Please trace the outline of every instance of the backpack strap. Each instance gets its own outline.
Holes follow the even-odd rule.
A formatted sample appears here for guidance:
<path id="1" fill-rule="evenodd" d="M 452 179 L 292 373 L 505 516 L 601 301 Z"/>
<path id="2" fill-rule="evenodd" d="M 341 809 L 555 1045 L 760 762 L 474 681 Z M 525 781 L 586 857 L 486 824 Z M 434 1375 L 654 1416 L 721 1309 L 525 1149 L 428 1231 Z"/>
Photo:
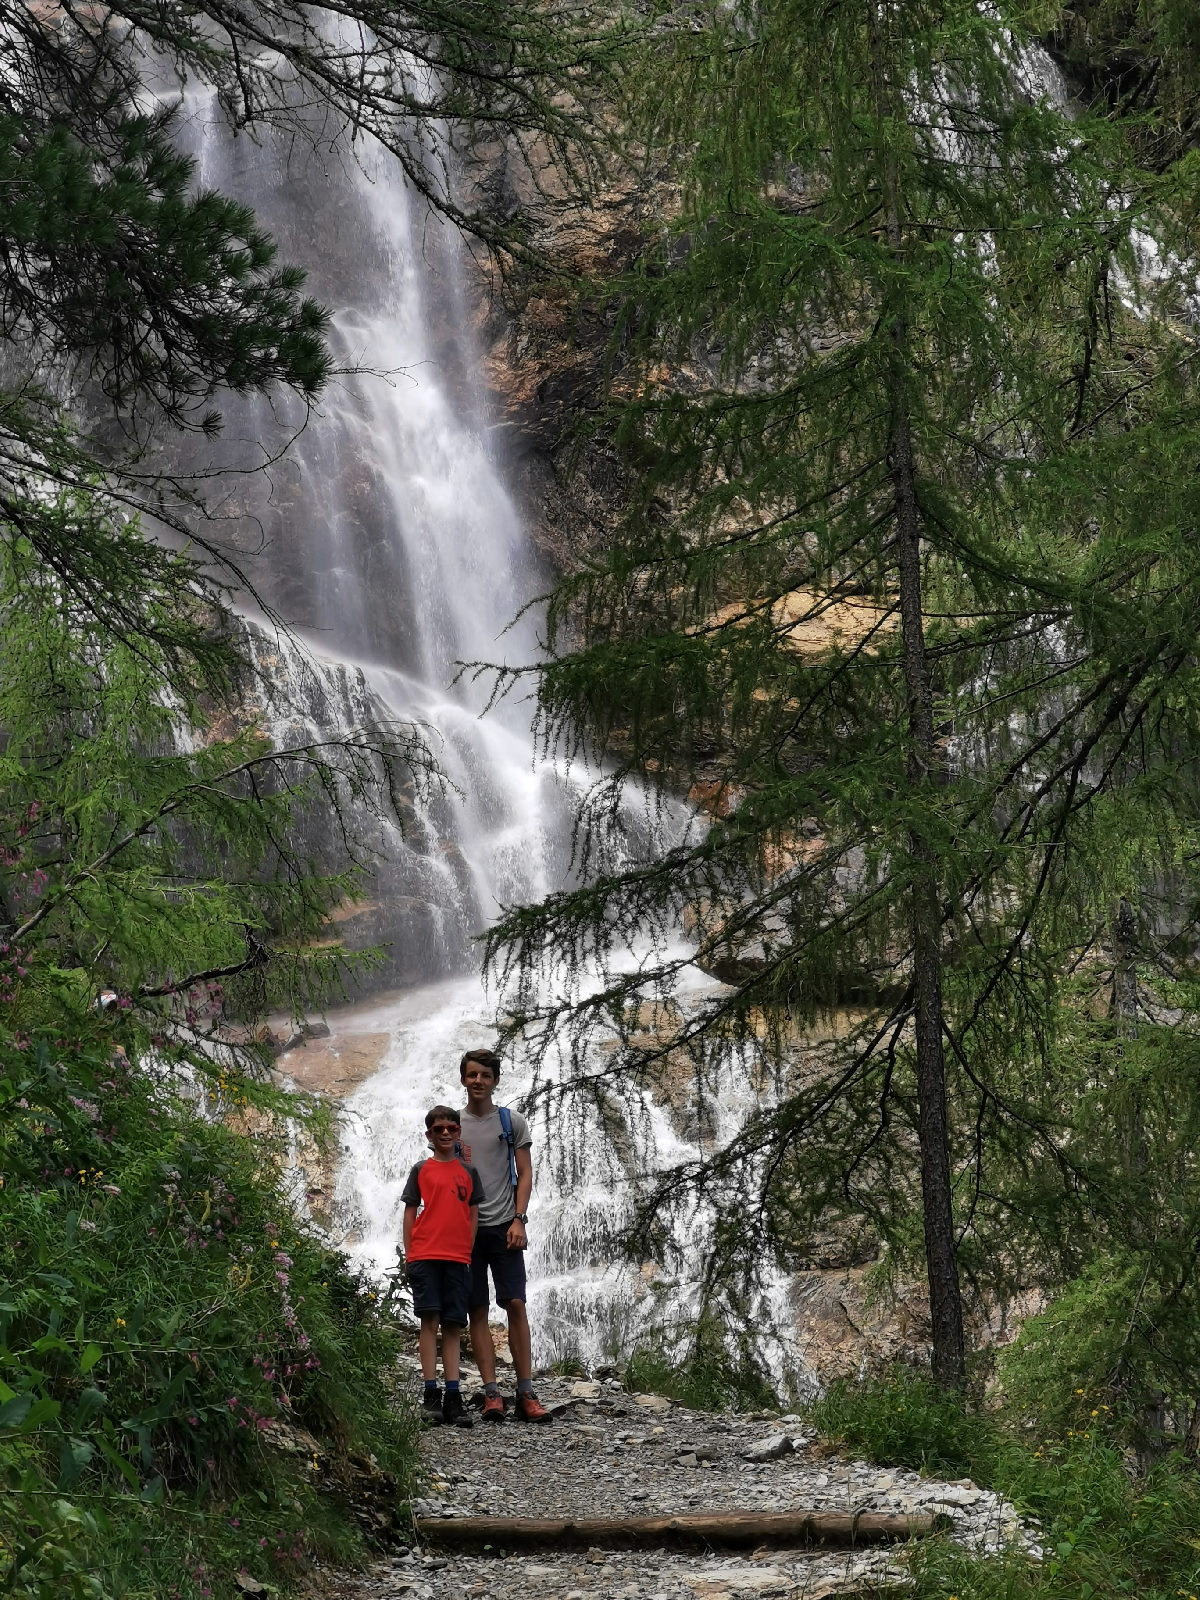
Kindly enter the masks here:
<path id="1" fill-rule="evenodd" d="M 508 1107 L 502 1106 L 497 1108 L 501 1126 L 502 1136 L 506 1142 L 508 1158 L 509 1177 L 511 1188 L 516 1189 L 518 1180 L 515 1156 L 515 1146 L 511 1113 Z"/>

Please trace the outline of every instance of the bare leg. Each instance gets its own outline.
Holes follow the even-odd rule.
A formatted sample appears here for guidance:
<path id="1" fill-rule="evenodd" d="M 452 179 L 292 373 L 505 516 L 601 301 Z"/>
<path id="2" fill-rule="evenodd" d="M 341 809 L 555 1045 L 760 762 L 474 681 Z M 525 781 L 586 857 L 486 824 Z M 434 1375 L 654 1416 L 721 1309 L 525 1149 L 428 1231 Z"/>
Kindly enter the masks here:
<path id="1" fill-rule="evenodd" d="M 439 1317 L 437 1312 L 422 1313 L 418 1344 L 423 1379 L 429 1382 L 437 1378 L 437 1336 Z"/>
<path id="2" fill-rule="evenodd" d="M 460 1355 L 461 1327 L 456 1324 L 442 1324 L 442 1358 L 444 1377 L 450 1381 L 458 1381 L 460 1376 Z"/>
<path id="3" fill-rule="evenodd" d="M 470 1334 L 473 1354 L 482 1381 L 486 1384 L 496 1382 L 496 1361 L 495 1348 L 488 1321 L 488 1306 L 472 1308 L 469 1314 Z"/>
<path id="4" fill-rule="evenodd" d="M 505 1308 L 508 1318 L 509 1348 L 517 1380 L 530 1380 L 532 1375 L 531 1335 L 524 1301 L 515 1299 L 507 1302 Z"/>

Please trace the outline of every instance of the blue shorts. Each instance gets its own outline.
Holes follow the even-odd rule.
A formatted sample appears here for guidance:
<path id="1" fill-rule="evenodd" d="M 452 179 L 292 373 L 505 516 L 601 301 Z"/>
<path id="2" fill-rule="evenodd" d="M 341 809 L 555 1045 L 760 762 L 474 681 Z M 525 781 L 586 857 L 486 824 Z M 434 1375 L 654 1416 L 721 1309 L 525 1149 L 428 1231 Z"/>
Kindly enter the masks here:
<path id="1" fill-rule="evenodd" d="M 472 1280 L 472 1268 L 463 1262 L 420 1260 L 407 1263 L 407 1275 L 412 1294 L 414 1310 L 418 1315 L 438 1315 L 443 1324 L 465 1326 L 468 1320 L 469 1302 L 468 1298 Z"/>
<path id="2" fill-rule="evenodd" d="M 496 1226 L 480 1226 L 477 1231 L 471 1265 L 470 1308 L 474 1310 L 489 1305 L 488 1273 L 490 1268 L 497 1303 L 503 1306 L 513 1300 L 526 1301 L 526 1276 L 524 1251 L 507 1249 L 508 1224 Z"/>

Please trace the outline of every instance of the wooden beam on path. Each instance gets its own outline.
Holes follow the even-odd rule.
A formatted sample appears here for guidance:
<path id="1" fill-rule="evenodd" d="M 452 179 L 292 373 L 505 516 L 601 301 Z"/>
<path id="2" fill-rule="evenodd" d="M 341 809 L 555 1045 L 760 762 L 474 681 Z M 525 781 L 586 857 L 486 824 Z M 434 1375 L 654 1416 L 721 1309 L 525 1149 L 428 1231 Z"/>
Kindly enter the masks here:
<path id="1" fill-rule="evenodd" d="M 949 1519 L 926 1514 L 820 1511 L 769 1513 L 738 1511 L 713 1511 L 663 1516 L 551 1519 L 520 1517 L 480 1517 L 416 1518 L 416 1528 L 420 1539 L 440 1546 L 502 1549 L 579 1547 L 620 1548 L 650 1548 L 685 1545 L 751 1547 L 762 1545 L 789 1546 L 817 1544 L 859 1546 L 923 1537 L 948 1524 Z"/>

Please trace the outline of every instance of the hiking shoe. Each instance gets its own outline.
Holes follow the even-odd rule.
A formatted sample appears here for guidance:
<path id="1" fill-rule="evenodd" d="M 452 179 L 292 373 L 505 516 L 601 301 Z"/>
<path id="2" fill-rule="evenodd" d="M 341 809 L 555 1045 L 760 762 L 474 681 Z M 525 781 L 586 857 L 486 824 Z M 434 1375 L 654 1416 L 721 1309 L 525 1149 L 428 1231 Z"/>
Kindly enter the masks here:
<path id="1" fill-rule="evenodd" d="M 474 1420 L 466 1414 L 464 1403 L 460 1392 L 447 1391 L 444 1396 L 441 1408 L 441 1419 L 443 1423 L 461 1428 L 471 1428 Z"/>
<path id="2" fill-rule="evenodd" d="M 551 1415 L 532 1392 L 517 1394 L 514 1404 L 515 1415 L 519 1421 L 543 1424 L 549 1424 L 552 1420 Z"/>
<path id="3" fill-rule="evenodd" d="M 503 1422 L 505 1415 L 505 1400 L 500 1394 L 494 1395 L 485 1395 L 482 1408 L 482 1421 L 487 1422 Z"/>
<path id="4" fill-rule="evenodd" d="M 421 1421 L 424 1426 L 439 1425 L 443 1419 L 442 1395 L 439 1389 L 424 1391 L 421 1403 Z"/>

